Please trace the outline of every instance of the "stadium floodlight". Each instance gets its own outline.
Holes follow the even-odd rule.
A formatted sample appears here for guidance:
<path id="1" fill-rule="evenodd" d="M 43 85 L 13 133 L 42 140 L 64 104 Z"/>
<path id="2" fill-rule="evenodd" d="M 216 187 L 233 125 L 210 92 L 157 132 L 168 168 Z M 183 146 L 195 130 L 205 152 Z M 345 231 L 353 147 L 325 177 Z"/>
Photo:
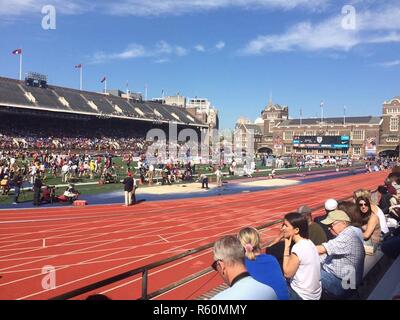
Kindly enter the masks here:
<path id="1" fill-rule="evenodd" d="M 28 72 L 26 76 L 25 81 L 26 85 L 31 86 L 36 86 L 44 88 L 48 85 L 47 84 L 48 79 L 46 75 L 35 72 Z"/>

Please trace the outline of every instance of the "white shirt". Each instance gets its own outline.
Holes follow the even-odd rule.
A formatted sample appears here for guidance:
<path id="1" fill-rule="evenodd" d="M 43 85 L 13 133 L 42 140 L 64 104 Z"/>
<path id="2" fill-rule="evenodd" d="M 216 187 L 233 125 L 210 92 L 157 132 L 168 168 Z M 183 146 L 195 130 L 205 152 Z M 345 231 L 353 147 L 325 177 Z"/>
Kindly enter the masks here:
<path id="1" fill-rule="evenodd" d="M 385 234 L 389 232 L 389 228 L 388 228 L 385 216 L 382 210 L 378 207 L 377 206 L 378 210 L 377 213 L 376 213 L 379 219 L 381 229 L 381 233 L 382 232 Z"/>
<path id="2" fill-rule="evenodd" d="M 65 165 L 62 166 L 62 171 L 63 173 L 67 173 L 69 170 L 69 166 L 65 164 Z"/>
<path id="3" fill-rule="evenodd" d="M 315 245 L 308 239 L 302 239 L 294 245 L 292 249 L 292 253 L 296 254 L 300 262 L 299 267 L 294 276 L 290 281 L 290 285 L 295 292 L 304 300 L 319 300 L 321 296 L 322 290 L 320 278 L 321 278 L 320 271 L 320 261 L 318 252 Z"/>

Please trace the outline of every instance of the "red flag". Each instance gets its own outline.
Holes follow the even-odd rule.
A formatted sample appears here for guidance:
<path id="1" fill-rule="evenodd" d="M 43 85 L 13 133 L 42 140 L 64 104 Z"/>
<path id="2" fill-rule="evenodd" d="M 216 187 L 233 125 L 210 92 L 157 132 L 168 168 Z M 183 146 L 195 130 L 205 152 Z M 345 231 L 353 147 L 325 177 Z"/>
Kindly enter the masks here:
<path id="1" fill-rule="evenodd" d="M 20 49 L 17 49 L 13 51 L 12 50 L 12 54 L 15 54 L 13 55 L 18 54 L 22 54 L 22 49 L 18 48 Z"/>
<path id="2" fill-rule="evenodd" d="M 101 81 L 102 84 L 106 79 L 106 77 L 104 76 Z"/>
<path id="3" fill-rule="evenodd" d="M 75 68 L 82 68 L 82 64 L 77 64 L 79 65 L 75 65 Z"/>

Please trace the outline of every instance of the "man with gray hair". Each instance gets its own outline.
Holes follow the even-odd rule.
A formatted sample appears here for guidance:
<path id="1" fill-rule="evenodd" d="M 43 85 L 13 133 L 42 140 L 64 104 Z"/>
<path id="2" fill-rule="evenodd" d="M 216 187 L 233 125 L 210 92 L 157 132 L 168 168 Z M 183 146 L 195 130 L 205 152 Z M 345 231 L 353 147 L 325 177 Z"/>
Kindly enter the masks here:
<path id="1" fill-rule="evenodd" d="M 230 287 L 213 297 L 212 300 L 278 300 L 275 291 L 269 286 L 257 281 L 248 273 L 244 263 L 245 255 L 244 249 L 237 236 L 229 235 L 221 238 L 215 242 L 213 250 L 214 254 L 214 261 L 212 265 L 213 269 L 218 272 L 223 279 Z"/>
<path id="2" fill-rule="evenodd" d="M 330 296 L 341 299 L 349 296 L 352 292 L 361 283 L 364 269 L 365 252 L 363 242 L 359 237 L 354 228 L 350 226 L 351 220 L 349 216 L 343 211 L 339 210 L 333 210 L 328 215 L 321 223 L 329 226 L 329 230 L 337 237 L 317 247 L 318 252 L 321 256 L 321 281 L 324 292 Z"/>

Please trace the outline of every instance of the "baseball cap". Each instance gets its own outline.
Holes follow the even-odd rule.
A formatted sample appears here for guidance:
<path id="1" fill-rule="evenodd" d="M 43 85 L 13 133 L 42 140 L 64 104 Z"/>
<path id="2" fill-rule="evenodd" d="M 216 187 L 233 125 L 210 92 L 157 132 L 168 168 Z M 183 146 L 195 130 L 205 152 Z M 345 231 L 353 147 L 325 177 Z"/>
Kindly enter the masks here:
<path id="1" fill-rule="evenodd" d="M 329 212 L 328 217 L 323 220 L 320 222 L 326 225 L 330 225 L 331 224 L 335 221 L 344 221 L 351 222 L 350 218 L 349 217 L 344 211 L 340 210 L 336 210 Z"/>
<path id="2" fill-rule="evenodd" d="M 305 215 L 310 214 L 312 213 L 312 209 L 309 207 L 305 205 L 301 206 L 297 209 L 298 214 L 299 213 Z"/>
<path id="3" fill-rule="evenodd" d="M 331 211 L 337 209 L 338 204 L 336 200 L 334 199 L 328 199 L 327 201 L 326 199 L 325 205 L 325 209 L 329 211 Z"/>

